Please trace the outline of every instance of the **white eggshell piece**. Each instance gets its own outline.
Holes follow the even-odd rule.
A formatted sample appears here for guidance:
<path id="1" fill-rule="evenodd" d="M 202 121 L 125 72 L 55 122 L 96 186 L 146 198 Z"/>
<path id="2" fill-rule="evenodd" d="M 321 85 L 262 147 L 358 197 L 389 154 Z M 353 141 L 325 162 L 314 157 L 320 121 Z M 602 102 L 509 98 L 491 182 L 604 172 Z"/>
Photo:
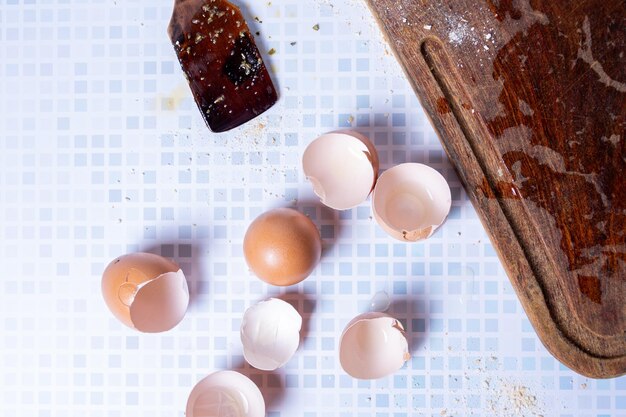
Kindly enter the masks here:
<path id="1" fill-rule="evenodd" d="M 399 321 L 383 313 L 373 312 L 363 314 L 352 320 L 346 327 L 340 339 L 340 363 L 343 369 L 351 376 L 358 379 L 378 379 L 389 375 L 399 370 L 410 357 L 407 340 L 405 336 L 403 327 Z"/>
<path id="2" fill-rule="evenodd" d="M 352 208 L 364 202 L 370 194 L 376 180 L 378 171 L 378 157 L 372 144 L 366 137 L 355 132 L 335 132 L 322 135 L 309 144 L 303 155 L 303 170 L 307 178 L 313 186 L 315 192 L 326 206 L 339 210 L 344 210 Z"/>
<path id="3" fill-rule="evenodd" d="M 391 236 L 401 241 L 416 241 L 429 238 L 443 222 L 449 213 L 451 206 L 451 192 L 448 184 L 443 176 L 437 171 L 429 166 L 417 163 L 404 163 L 391 168 L 383 173 L 379 178 L 373 193 L 372 206 L 374 216 L 379 225 Z"/>
<path id="4" fill-rule="evenodd" d="M 189 294 L 187 282 L 181 269 L 176 272 L 170 272 L 163 274 L 152 280 L 146 282 L 138 287 L 130 306 L 130 317 L 136 329 L 143 332 L 152 333 L 165 331 L 174 327 L 184 318 L 189 302 Z M 124 290 L 123 285 L 120 290 Z"/>
<path id="5" fill-rule="evenodd" d="M 208 376 L 196 384 L 189 396 L 186 409 L 186 417 L 265 417 L 265 402 L 259 389 L 249 378 L 235 371 L 219 371 Z"/>
<path id="6" fill-rule="evenodd" d="M 244 358 L 252 366 L 261 370 L 274 370 L 284 365 L 291 358 L 298 348 L 302 323 L 302 317 L 290 304 L 282 300 L 274 298 L 261 302 L 247 309 L 243 318 L 240 330 Z"/>

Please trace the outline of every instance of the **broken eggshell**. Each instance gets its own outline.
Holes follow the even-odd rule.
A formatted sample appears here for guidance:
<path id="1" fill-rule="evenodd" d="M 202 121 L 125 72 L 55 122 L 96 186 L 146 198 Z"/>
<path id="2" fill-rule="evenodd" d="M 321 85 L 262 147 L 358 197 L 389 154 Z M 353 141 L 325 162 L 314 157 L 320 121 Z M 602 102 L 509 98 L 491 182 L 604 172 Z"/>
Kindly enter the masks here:
<path id="1" fill-rule="evenodd" d="M 379 225 L 391 236 L 402 241 L 416 241 L 429 238 L 443 222 L 449 213 L 451 206 L 451 192 L 448 184 L 443 176 L 436 170 L 426 165 L 417 163 L 405 163 L 390 168 L 381 175 L 374 189 L 372 200 L 372 208 L 374 216 Z"/>
<path id="2" fill-rule="evenodd" d="M 258 369 L 269 371 L 277 369 L 287 363 L 297 350 L 300 340 L 300 330 L 302 326 L 302 318 L 295 308 L 283 300 L 272 298 L 267 301 L 263 301 L 249 308 L 245 311 L 241 325 L 240 332 L 244 358 L 250 365 Z"/>
<path id="3" fill-rule="evenodd" d="M 410 357 L 408 349 L 408 344 L 403 327 L 399 321 L 389 315 L 378 312 L 370 312 L 358 316 L 349 322 L 342 334 L 339 344 L 340 356 L 340 363 L 345 372 L 356 379 L 378 379 L 389 375 L 399 370 Z"/>
<path id="4" fill-rule="evenodd" d="M 265 403 L 262 394 L 257 386 L 247 377 L 237 372 L 228 370 L 215 372 L 198 382 L 189 395 L 186 410 L 186 417 L 205 417 L 209 416 L 222 417 L 265 417 Z"/>
<path id="5" fill-rule="evenodd" d="M 177 264 L 161 256 L 148 253 L 134 253 L 119 257 L 110 263 L 103 273 L 101 285 L 102 292 L 105 302 L 115 317 L 128 326 L 142 332 L 153 333 L 166 331 L 176 326 L 185 315 L 189 301 L 189 293 L 187 284 L 184 274 Z"/>
<path id="6" fill-rule="evenodd" d="M 375 148 L 369 139 L 363 135 L 353 131 L 339 131 L 322 135 L 308 145 L 303 155 L 303 170 L 307 178 L 311 183 L 316 194 L 324 205 L 337 210 L 344 210 L 352 208 L 364 202 L 372 191 L 378 175 L 379 161 Z"/>

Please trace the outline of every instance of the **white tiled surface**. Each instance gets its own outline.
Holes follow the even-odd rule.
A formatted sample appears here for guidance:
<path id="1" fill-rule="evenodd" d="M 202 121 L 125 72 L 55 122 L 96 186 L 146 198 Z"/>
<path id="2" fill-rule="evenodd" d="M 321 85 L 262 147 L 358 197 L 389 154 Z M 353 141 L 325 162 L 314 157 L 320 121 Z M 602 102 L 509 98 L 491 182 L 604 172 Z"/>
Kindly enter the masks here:
<path id="1" fill-rule="evenodd" d="M 0 416 L 183 416 L 187 395 L 197 380 L 218 369 L 238 369 L 258 382 L 267 400 L 269 416 L 607 416 L 626 417 L 626 378 L 598 382 L 583 378 L 562 367 L 545 351 L 528 323 L 485 234 L 418 103 L 365 8 L 358 0 L 282 0 L 246 2 L 250 24 L 261 32 L 260 49 L 278 51 L 265 59 L 272 67 L 281 97 L 279 104 L 263 117 L 227 135 L 213 135 L 206 129 L 192 100 L 165 32 L 171 10 L 171 1 L 0 0 L 0 300 Z M 369 202 L 352 211 L 337 213 L 320 208 L 301 174 L 299 159 L 304 146 L 320 133 L 351 125 L 371 137 L 379 148 L 383 169 L 405 161 L 425 162 L 445 173 L 453 188 L 453 210 L 447 224 L 429 241 L 408 246 L 388 239 L 372 221 Z M 240 245 L 248 222 L 267 208 L 294 205 L 310 215 L 320 228 L 326 248 L 322 263 L 310 278 L 283 295 L 301 310 L 310 329 L 303 345 L 285 369 L 263 374 L 243 365 L 238 330 L 243 310 L 254 301 L 285 292 L 261 283 L 246 269 Z M 193 297 L 188 315 L 178 327 L 165 334 L 143 335 L 125 328 L 112 317 L 101 299 L 99 285 L 102 268 L 119 254 L 148 249 L 176 259 L 189 276 Z M 373 295 L 385 290 L 393 300 L 391 312 L 406 324 L 414 358 L 395 376 L 372 382 L 355 382 L 341 371 L 337 357 L 337 340 L 346 322 L 368 308 Z"/>

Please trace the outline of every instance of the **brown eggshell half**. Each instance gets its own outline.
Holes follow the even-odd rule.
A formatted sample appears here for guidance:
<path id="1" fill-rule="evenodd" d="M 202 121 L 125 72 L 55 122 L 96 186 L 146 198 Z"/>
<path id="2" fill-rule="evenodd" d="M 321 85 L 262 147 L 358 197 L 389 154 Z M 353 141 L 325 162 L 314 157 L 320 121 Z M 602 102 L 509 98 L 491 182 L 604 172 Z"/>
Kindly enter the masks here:
<path id="1" fill-rule="evenodd" d="M 189 297 L 186 279 L 182 271 L 177 264 L 161 256 L 148 253 L 134 253 L 119 257 L 110 263 L 103 273 L 101 287 L 104 300 L 114 316 L 127 326 L 143 332 L 161 332 L 171 329 L 182 320 L 187 308 Z"/>
<path id="2" fill-rule="evenodd" d="M 181 269 L 176 272 L 166 272 L 155 279 L 147 282 L 139 289 L 130 308 L 130 316 L 135 328 L 143 332 L 154 333 L 166 331 L 176 326 L 183 318 L 187 309 L 189 298 L 187 283 Z"/>
<path id="3" fill-rule="evenodd" d="M 287 286 L 297 284 L 309 276 L 320 260 L 322 246 L 320 234 L 313 222 L 303 214 L 295 210 L 286 208 L 279 208 L 268 211 L 256 218 L 249 227 L 245 235 L 243 245 L 245 259 L 251 270 L 261 279 L 270 284 L 278 286 Z"/>

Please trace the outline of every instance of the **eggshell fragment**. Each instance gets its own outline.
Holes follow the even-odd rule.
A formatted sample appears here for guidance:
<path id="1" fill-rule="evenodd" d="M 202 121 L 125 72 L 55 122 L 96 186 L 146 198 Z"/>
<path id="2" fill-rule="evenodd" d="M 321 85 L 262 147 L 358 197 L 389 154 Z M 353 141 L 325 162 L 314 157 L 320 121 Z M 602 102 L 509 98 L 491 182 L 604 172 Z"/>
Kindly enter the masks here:
<path id="1" fill-rule="evenodd" d="M 151 333 L 167 331 L 176 326 L 182 319 L 186 312 L 189 300 L 189 293 L 185 277 L 181 269 L 173 262 L 163 257 L 148 253 L 134 253 L 119 257 L 110 263 L 103 273 L 101 287 L 104 300 L 111 312 L 124 324 L 139 331 Z"/>
<path id="2" fill-rule="evenodd" d="M 243 347 L 243 354 L 246 361 L 255 368 L 262 370 L 274 370 L 282 366 L 289 361 L 298 348 L 302 323 L 302 317 L 288 302 L 273 298 L 266 301 L 261 302 L 247 309 L 243 318 L 240 330 L 240 334 Z"/>
<path id="3" fill-rule="evenodd" d="M 356 132 L 350 131 L 341 131 L 322 135 L 309 144 L 303 155 L 303 170 L 308 180 L 312 183 L 314 191 L 320 198 L 322 203 L 329 207 L 339 210 L 351 209 L 366 200 L 373 188 L 378 174 L 379 162 L 377 153 L 373 145 L 367 137 Z"/>
<path id="4" fill-rule="evenodd" d="M 351 321 L 346 327 L 341 337 L 339 346 L 340 352 L 340 363 L 343 369 L 351 376 L 358 379 L 375 379 L 387 376 L 399 370 L 410 357 L 408 346 L 403 327 L 399 321 L 383 313 L 373 312 L 360 315 Z"/>
<path id="5" fill-rule="evenodd" d="M 297 284 L 309 276 L 321 258 L 322 244 L 320 234 L 313 222 L 303 214 L 295 210 L 286 208 L 279 208 L 268 211 L 256 218 L 249 227 L 244 238 L 243 246 L 245 259 L 251 270 L 261 279 L 270 284 L 280 286 L 287 286 Z"/>
<path id="6" fill-rule="evenodd" d="M 249 378 L 235 371 L 220 371 L 212 374 L 198 382 L 189 395 L 186 410 L 186 417 L 265 417 L 265 404 L 262 394 L 259 389 Z"/>
<path id="7" fill-rule="evenodd" d="M 373 193 L 372 206 L 374 216 L 379 225 L 391 236 L 401 241 L 416 241 L 429 238 L 444 221 L 451 209 L 451 191 L 444 177 L 434 169 L 426 165 L 415 163 L 404 163 L 391 168 L 383 173 L 379 178 Z"/>

